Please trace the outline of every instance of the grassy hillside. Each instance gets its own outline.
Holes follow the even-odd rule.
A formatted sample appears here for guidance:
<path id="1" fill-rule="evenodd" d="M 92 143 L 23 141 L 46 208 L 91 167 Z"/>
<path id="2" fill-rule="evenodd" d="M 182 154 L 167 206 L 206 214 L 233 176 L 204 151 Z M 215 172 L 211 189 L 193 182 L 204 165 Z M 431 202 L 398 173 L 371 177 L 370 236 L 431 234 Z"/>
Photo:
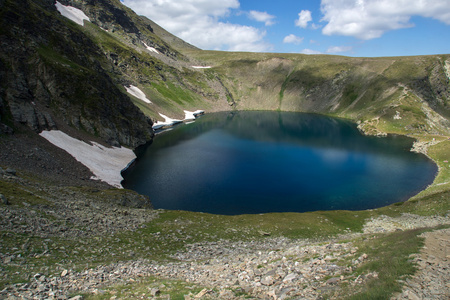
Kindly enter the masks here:
<path id="1" fill-rule="evenodd" d="M 450 92 L 449 77 L 450 55 L 410 57 L 355 58 L 321 55 L 250 53 L 229 53 L 209 51 L 191 51 L 190 54 L 214 66 L 213 70 L 222 76 L 235 101 L 234 109 L 256 109 L 313 112 L 343 117 L 364 123 L 367 127 L 374 126 L 381 131 L 406 134 L 418 132 L 449 135 Z"/>

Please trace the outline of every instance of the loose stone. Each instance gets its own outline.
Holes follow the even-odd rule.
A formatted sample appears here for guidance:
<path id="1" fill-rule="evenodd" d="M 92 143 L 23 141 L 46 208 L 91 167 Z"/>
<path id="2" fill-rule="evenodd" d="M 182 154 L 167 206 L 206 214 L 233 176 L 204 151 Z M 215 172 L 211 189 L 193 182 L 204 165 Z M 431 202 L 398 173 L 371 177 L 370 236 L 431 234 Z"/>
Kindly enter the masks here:
<path id="1" fill-rule="evenodd" d="M 2 194 L 0 194 L 0 202 L 5 205 L 9 205 L 9 202 L 7 198 Z"/>

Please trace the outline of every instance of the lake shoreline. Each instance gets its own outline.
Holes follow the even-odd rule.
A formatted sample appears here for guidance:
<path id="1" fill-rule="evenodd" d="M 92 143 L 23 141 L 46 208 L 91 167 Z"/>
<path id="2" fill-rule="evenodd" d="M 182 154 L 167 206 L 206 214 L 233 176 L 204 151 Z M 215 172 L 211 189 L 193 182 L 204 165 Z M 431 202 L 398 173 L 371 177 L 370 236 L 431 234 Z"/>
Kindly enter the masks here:
<path id="1" fill-rule="evenodd" d="M 199 208 L 176 207 L 169 203 L 174 199 L 178 199 L 181 192 L 174 192 L 178 189 L 183 190 L 183 199 L 202 199 L 202 197 L 207 196 L 204 191 L 215 187 L 209 183 L 207 188 L 199 187 L 204 183 L 201 183 L 204 177 L 205 183 L 210 181 L 217 176 L 221 176 L 227 180 L 228 189 L 241 191 L 239 197 L 247 199 L 246 194 L 246 188 L 241 187 L 240 182 L 248 182 L 248 178 L 258 178 L 265 180 L 257 173 L 250 175 L 251 170 L 248 163 L 254 160 L 255 156 L 260 155 L 258 149 L 246 150 L 238 156 L 229 157 L 233 162 L 233 166 L 246 165 L 246 171 L 232 171 L 234 175 L 219 175 L 222 168 L 228 164 L 222 165 L 222 156 L 219 154 L 211 156 L 213 152 L 222 151 L 218 148 L 222 144 L 226 145 L 225 149 L 235 149 L 232 151 L 242 151 L 233 146 L 233 140 L 229 140 L 230 130 L 238 130 L 239 142 L 242 139 L 246 141 L 246 147 L 249 147 L 252 140 L 252 136 L 256 136 L 259 143 L 267 143 L 268 148 L 263 152 L 273 151 L 272 143 L 276 141 L 280 142 L 283 139 L 287 139 L 292 146 L 296 147 L 301 146 L 295 149 L 290 146 L 283 151 L 290 151 L 293 161 L 298 161 L 293 157 L 299 155 L 304 156 L 302 149 L 309 149 L 310 146 L 315 155 L 310 158 L 307 164 L 311 164 L 314 161 L 327 168 L 337 163 L 341 164 L 340 159 L 348 160 L 358 152 L 357 159 L 362 159 L 364 151 L 368 151 L 371 157 L 374 156 L 371 160 L 375 159 L 375 153 L 381 151 L 380 158 L 384 156 L 388 159 L 400 160 L 407 153 L 412 153 L 409 151 L 404 153 L 403 147 L 408 147 L 408 151 L 414 141 L 409 137 L 397 135 L 389 135 L 385 138 L 381 139 L 373 139 L 364 140 L 361 135 L 360 131 L 356 129 L 355 123 L 345 119 L 336 119 L 331 117 L 312 114 L 308 114 L 292 112 L 248 111 L 235 111 L 213 114 L 209 114 L 208 119 L 197 127 L 183 128 L 178 127 L 164 135 L 163 139 L 158 138 L 156 141 L 174 151 L 167 154 L 166 150 L 159 150 L 159 146 L 152 143 L 151 147 L 146 147 L 149 162 L 141 162 L 145 159 L 144 151 L 137 157 L 141 164 L 145 164 L 145 167 L 133 165 L 133 170 L 125 176 L 125 187 L 150 196 L 157 207 L 168 209 L 180 209 L 230 215 L 252 213 L 256 213 L 279 212 L 279 208 L 275 209 L 256 211 L 253 210 L 221 212 L 212 210 L 208 208 L 211 203 L 205 206 L 198 204 L 192 204 Z M 268 163 L 275 158 L 278 159 L 282 158 L 275 153 L 270 153 L 268 157 L 265 159 L 266 163 L 257 164 L 254 166 L 260 168 L 265 165 L 269 168 L 283 168 L 278 171 L 257 171 L 262 174 L 270 174 L 275 172 L 277 178 L 283 178 L 279 175 L 288 176 L 289 180 L 295 180 L 299 173 L 295 170 L 289 171 L 293 168 L 290 166 L 285 168 L 281 166 L 281 162 L 273 163 Z M 150 179 L 145 179 L 141 176 L 148 176 L 153 178 L 162 177 L 167 177 L 164 172 L 183 173 L 183 180 L 179 180 L 171 175 L 171 187 L 169 191 L 164 186 L 168 183 L 157 178 L 153 183 L 152 192 L 149 193 L 139 188 L 139 184 L 135 180 L 149 182 Z M 299 212 L 321 210 L 349 209 L 354 210 L 371 209 L 384 206 L 394 202 L 382 203 L 384 204 L 371 205 L 364 207 L 345 207 L 339 204 L 331 208 L 317 207 L 307 208 L 303 210 L 299 210 L 286 206 L 284 211 Z M 226 131 L 226 136 L 214 137 L 214 141 L 215 145 L 210 150 L 205 138 L 214 132 L 214 125 Z M 352 183 L 352 176 L 348 179 L 344 179 L 336 174 L 339 179 L 328 178 L 327 182 L 335 182 L 343 186 L 357 183 Z M 267 126 L 275 123 L 276 128 L 284 128 L 294 134 L 295 138 L 287 136 L 286 133 L 279 132 L 275 134 L 275 129 L 268 129 Z M 429 186 L 433 181 L 438 170 L 434 162 L 430 167 L 431 174 L 425 186 Z M 213 163 L 216 174 L 211 174 L 197 166 Z M 407 192 L 405 195 L 397 196 L 399 200 L 395 201 L 404 201 L 419 193 L 422 189 L 419 191 Z M 272 193 L 266 190 L 268 186 L 273 186 L 273 181 L 270 182 L 257 184 L 264 186 L 264 197 L 270 198 Z M 162 160 L 156 163 L 152 163 L 154 155 L 162 156 L 171 156 L 170 161 L 166 162 Z M 384 194 L 377 198 L 371 195 L 367 196 L 355 197 L 360 199 L 361 197 L 370 201 L 375 201 L 370 199 L 378 199 L 384 201 L 388 201 Z M 246 151 L 251 151 L 251 155 L 244 162 L 240 163 L 236 161 L 240 156 L 245 155 Z M 377 163 L 374 161 L 369 163 L 364 163 L 372 166 L 371 168 L 379 169 L 379 165 L 383 165 L 382 161 Z M 391 175 L 400 176 L 397 172 L 402 172 L 403 166 L 400 168 L 394 168 Z M 274 189 L 282 190 L 285 195 L 290 190 L 284 185 Z M 158 171 L 152 169 L 151 165 L 159 165 L 166 166 Z M 196 181 L 190 183 L 189 174 L 196 174 Z M 429 159 L 421 158 L 420 163 L 427 166 Z M 199 194 L 192 195 L 189 190 L 191 188 L 201 192 Z M 165 169 L 172 165 L 178 170 L 169 171 Z M 197 157 L 195 153 L 209 153 L 205 156 Z M 355 146 L 356 140 L 364 141 L 361 145 Z M 237 181 L 239 186 L 234 187 L 229 183 Z M 328 177 L 333 176 L 334 168 L 332 172 L 326 171 Z M 403 148 L 396 150 L 392 146 L 396 144 Z M 183 165 L 188 164 L 189 171 L 184 171 Z M 186 149 L 180 147 L 185 143 L 190 147 Z M 258 197 L 253 191 L 250 199 Z M 164 197 L 158 196 L 162 194 L 158 190 L 164 190 Z M 228 201 L 230 209 L 235 205 Z M 331 146 L 327 146 L 328 141 L 333 141 Z M 331 159 L 331 162 L 322 161 L 322 159 Z M 257 120 L 252 120 L 252 116 L 257 116 Z M 332 192 L 333 198 L 337 197 L 335 192 Z M 318 164 L 314 163 L 314 169 L 317 169 Z M 236 199 L 237 195 L 233 196 L 227 198 Z M 342 122 L 342 128 L 336 126 Z M 369 189 L 365 194 L 369 195 L 371 193 Z M 161 206 L 160 202 L 164 202 L 166 206 Z M 213 159 L 213 162 L 208 163 L 208 159 Z M 189 180 L 189 187 L 182 187 L 187 184 Z M 314 183 L 307 183 L 314 188 Z M 318 161 L 317 156 L 324 157 Z M 137 172 L 141 175 L 134 175 L 133 172 Z M 218 125 L 213 122 L 217 118 Z M 407 172 L 402 176 L 410 176 Z M 349 133 L 355 134 L 354 139 Z M 285 172 L 295 172 L 289 175 Z M 246 199 L 250 206 L 251 201 Z M 298 139 L 301 135 L 301 139 L 297 141 L 294 139 Z M 342 179 L 346 182 L 339 183 Z M 311 129 L 315 133 L 309 133 Z M 177 147 L 176 153 L 173 147 Z M 227 167 L 224 171 L 229 172 Z M 419 171 L 420 175 L 425 172 Z M 197 141 L 197 137 L 202 138 Z M 145 171 L 145 175 L 140 173 Z M 184 158 L 189 157 L 188 161 Z M 342 138 L 338 137 L 342 134 Z M 412 155 L 409 159 L 413 159 Z M 388 165 L 392 165 L 391 161 Z M 175 195 L 171 193 L 179 193 Z M 274 193 L 273 197 L 277 197 Z"/>

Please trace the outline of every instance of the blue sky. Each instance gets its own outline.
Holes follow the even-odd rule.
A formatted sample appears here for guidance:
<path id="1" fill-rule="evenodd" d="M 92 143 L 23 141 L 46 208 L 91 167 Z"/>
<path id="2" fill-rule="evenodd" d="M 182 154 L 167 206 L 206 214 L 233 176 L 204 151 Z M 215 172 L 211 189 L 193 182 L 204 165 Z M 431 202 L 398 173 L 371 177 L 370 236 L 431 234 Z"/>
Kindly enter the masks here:
<path id="1" fill-rule="evenodd" d="M 444 54 L 450 54 L 450 0 L 272 0 L 122 0 L 123 3 L 133 9 L 138 14 L 146 16 L 182 39 L 202 49 L 209 50 L 271 52 L 287 53 L 332 54 L 363 57 Z"/>

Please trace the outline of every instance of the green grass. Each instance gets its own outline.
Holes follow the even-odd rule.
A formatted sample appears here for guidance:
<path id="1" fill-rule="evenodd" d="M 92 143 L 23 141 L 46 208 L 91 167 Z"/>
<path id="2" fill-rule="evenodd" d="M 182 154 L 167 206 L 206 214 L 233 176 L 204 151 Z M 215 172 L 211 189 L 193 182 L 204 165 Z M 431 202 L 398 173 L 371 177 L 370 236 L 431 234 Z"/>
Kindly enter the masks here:
<path id="1" fill-rule="evenodd" d="M 165 82 L 167 83 L 163 83 L 155 84 L 153 85 L 158 92 L 164 97 L 167 99 L 170 99 L 180 105 L 191 103 L 195 100 L 194 99 L 190 93 L 189 93 L 184 89 L 170 82 Z"/>
<path id="2" fill-rule="evenodd" d="M 59 70 L 64 71 L 65 68 L 69 68 L 73 72 L 78 75 L 85 75 L 85 73 L 90 73 L 89 69 L 82 66 L 73 62 L 73 61 L 62 55 L 51 46 L 42 46 L 38 48 L 38 53 L 45 61 L 45 62 L 53 65 L 59 69 Z"/>
<path id="3" fill-rule="evenodd" d="M 146 103 L 145 103 L 140 99 L 134 97 L 130 95 L 130 97 L 133 103 L 147 116 L 154 119 L 159 117 L 159 115 Z"/>
<path id="4" fill-rule="evenodd" d="M 190 294 L 195 295 L 199 293 L 204 287 L 200 286 L 200 285 L 177 280 L 152 277 L 148 277 L 144 278 L 138 278 L 132 281 L 128 281 L 127 283 L 114 286 L 103 289 L 103 292 L 97 295 L 87 294 L 82 294 L 87 300 L 97 300 L 110 299 L 115 296 L 118 299 L 137 299 L 142 298 L 147 299 L 152 298 L 152 289 L 160 290 L 158 296 L 166 300 L 169 295 L 171 300 L 184 300 L 186 295 Z"/>
<path id="5" fill-rule="evenodd" d="M 436 145 L 431 146 L 428 151 L 428 155 L 433 158 L 433 159 L 438 165 L 440 169 L 437 177 L 434 184 L 445 184 L 450 182 L 450 140 L 446 139 L 448 140 L 443 141 Z"/>
<path id="6" fill-rule="evenodd" d="M 411 199 L 416 200 L 424 197 L 431 196 L 437 193 L 437 197 L 441 197 L 438 195 L 446 195 L 450 190 L 450 139 L 440 136 L 435 137 L 436 140 L 442 140 L 437 144 L 429 147 L 428 151 L 428 155 L 432 158 L 439 168 L 439 172 L 436 177 L 432 185 L 425 190 L 420 193 L 416 196 Z M 423 140 L 432 139 L 432 136 L 426 137 L 421 136 L 420 139 Z M 446 201 L 442 201 L 446 204 L 449 200 L 447 197 Z"/>
<path id="7" fill-rule="evenodd" d="M 25 207 L 39 205 L 51 205 L 51 202 L 48 201 L 39 196 L 40 192 L 32 190 L 33 189 L 28 190 L 25 188 L 20 187 L 13 183 L 5 181 L 0 180 L 0 193 L 4 194 L 7 198 L 10 205 L 13 205 L 21 207 Z"/>
<path id="8" fill-rule="evenodd" d="M 430 59 L 426 57 L 422 57 L 419 59 L 413 59 L 406 57 L 401 58 L 397 58 L 383 73 L 383 75 L 391 79 L 396 79 L 400 78 L 404 80 L 410 80 L 416 77 L 422 76 L 426 76 L 426 70 L 424 67 Z"/>
<path id="9" fill-rule="evenodd" d="M 359 249 L 358 256 L 365 252 L 368 256 L 368 261 L 358 268 L 356 274 L 366 274 L 372 272 L 377 272 L 379 278 L 370 280 L 364 286 L 360 287 L 361 291 L 357 292 L 349 290 L 346 292 L 353 295 L 341 298 L 352 300 L 362 299 L 366 300 L 371 299 L 389 299 L 393 293 L 400 292 L 402 287 L 400 280 L 404 280 L 416 271 L 416 266 L 412 263 L 411 254 L 418 253 L 423 244 L 423 239 L 417 236 L 425 231 L 423 230 L 415 230 L 396 232 L 391 234 L 383 235 L 357 243 Z"/>

